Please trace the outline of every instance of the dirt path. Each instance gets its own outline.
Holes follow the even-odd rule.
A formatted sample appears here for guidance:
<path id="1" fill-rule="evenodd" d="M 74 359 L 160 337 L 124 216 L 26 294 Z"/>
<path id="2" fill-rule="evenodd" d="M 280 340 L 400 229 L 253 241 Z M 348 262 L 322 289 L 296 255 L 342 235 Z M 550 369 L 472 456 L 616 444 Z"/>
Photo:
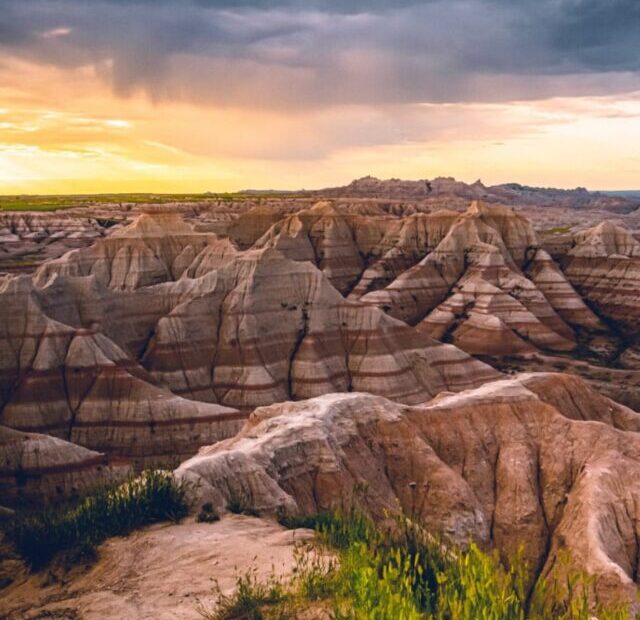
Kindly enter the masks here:
<path id="1" fill-rule="evenodd" d="M 34 575 L 0 592 L 0 617 L 9 620 L 45 618 L 57 618 L 87 620 L 195 620 L 200 618 L 196 610 L 197 600 L 209 603 L 213 601 L 212 589 L 217 579 L 223 591 L 233 591 L 237 576 L 255 567 L 260 578 L 268 578 L 270 574 L 288 575 L 292 572 L 294 544 L 313 536 L 309 530 L 286 530 L 274 522 L 250 517 L 231 515 L 214 524 L 198 523 L 191 519 L 177 525 L 159 525 L 150 527 L 123 538 L 114 538 L 99 547 L 99 560 L 80 574 L 71 574 L 55 584 L 47 572 Z"/>

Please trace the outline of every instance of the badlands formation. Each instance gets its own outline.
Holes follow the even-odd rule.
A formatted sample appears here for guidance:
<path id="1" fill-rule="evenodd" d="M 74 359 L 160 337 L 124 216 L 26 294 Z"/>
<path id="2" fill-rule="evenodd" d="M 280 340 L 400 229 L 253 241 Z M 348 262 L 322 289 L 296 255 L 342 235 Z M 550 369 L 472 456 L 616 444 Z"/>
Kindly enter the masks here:
<path id="1" fill-rule="evenodd" d="M 311 513 L 346 505 L 357 487 L 368 489 L 358 500 L 374 520 L 383 521 L 395 511 L 418 512 L 429 529 L 461 544 L 473 539 L 508 556 L 522 546 L 536 577 L 554 575 L 567 548 L 574 567 L 595 576 L 595 596 L 602 602 L 635 601 L 639 557 L 640 426 L 640 243 L 626 225 L 634 221 L 633 207 L 620 199 L 581 194 L 542 196 L 519 186 L 460 186 L 447 179 L 422 186 L 392 185 L 399 198 L 369 198 L 381 189 L 373 180 L 361 180 L 344 201 L 335 192 L 262 201 L 247 208 L 150 206 L 125 213 L 107 230 L 99 226 L 94 242 L 48 258 L 28 270 L 9 269 L 0 278 L 0 506 L 52 504 L 151 465 L 171 466 L 177 478 L 195 482 L 195 506 L 210 501 L 221 513 L 240 502 L 262 518 Z M 545 232 L 525 218 L 526 209 L 506 207 L 507 200 L 544 207 L 552 199 L 570 211 L 606 209 L 610 217 L 575 231 Z M 78 215 L 57 216 L 69 225 Z"/>

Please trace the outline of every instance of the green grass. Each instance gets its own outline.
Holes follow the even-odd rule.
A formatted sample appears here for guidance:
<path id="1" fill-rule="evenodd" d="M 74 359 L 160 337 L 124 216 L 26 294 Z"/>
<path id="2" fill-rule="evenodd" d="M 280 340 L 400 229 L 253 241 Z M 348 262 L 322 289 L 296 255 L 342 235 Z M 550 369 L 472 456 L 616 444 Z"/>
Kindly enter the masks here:
<path id="1" fill-rule="evenodd" d="M 220 619 L 235 620 L 262 620 L 268 617 L 268 612 L 264 612 L 266 608 L 278 606 L 286 602 L 287 594 L 282 583 L 274 576 L 266 583 L 260 583 L 254 571 L 250 571 L 237 579 L 235 589 L 232 595 L 223 594 L 218 585 L 215 611 L 199 603 L 197 609 L 198 613 L 206 620 L 216 620 Z"/>
<path id="2" fill-rule="evenodd" d="M 337 593 L 336 618 L 354 620 L 380 620 L 384 618 L 450 620 L 466 618 L 494 620 L 544 620 L 551 618 L 562 620 L 588 620 L 595 615 L 601 620 L 620 620 L 628 618 L 627 609 L 590 609 L 589 592 L 592 581 L 586 576 L 569 571 L 563 582 L 541 583 L 531 595 L 527 586 L 530 582 L 529 569 L 520 557 L 512 558 L 508 570 L 504 567 L 497 552 L 486 554 L 472 543 L 464 550 L 453 548 L 430 535 L 409 519 L 401 522 L 400 535 L 385 535 L 378 533 L 348 547 L 340 556 L 339 589 Z"/>
<path id="3" fill-rule="evenodd" d="M 96 194 L 94 195 L 34 195 L 0 196 L 0 211 L 52 211 L 63 209 L 82 207 L 88 207 L 103 204 L 121 204 L 164 203 L 177 201 L 190 202 L 195 202 L 213 198 L 213 196 L 204 194 Z"/>
<path id="4" fill-rule="evenodd" d="M 284 196 L 290 197 L 294 194 L 261 193 L 253 193 L 249 194 L 237 193 L 156 194 L 152 193 L 115 193 L 111 194 L 45 195 L 0 195 L 0 211 L 53 211 L 72 208 L 90 207 L 107 204 L 162 204 L 174 202 L 191 203 L 206 201 L 229 201 L 249 199 L 276 198 Z"/>
<path id="5" fill-rule="evenodd" d="M 37 256 L 23 256 L 19 257 L 15 257 L 5 258 L 4 260 L 0 260 L 0 264 L 1 264 L 5 267 L 16 269 L 33 267 L 38 265 L 42 262 L 42 258 Z"/>
<path id="6" fill-rule="evenodd" d="M 331 548 L 341 550 L 346 549 L 354 543 L 366 541 L 377 535 L 375 528 L 369 519 L 356 509 L 351 509 L 347 511 L 323 512 L 314 515 L 291 517 L 283 517 L 279 519 L 280 524 L 290 529 L 304 528 L 316 530 L 320 535 L 323 544 Z"/>
<path id="7" fill-rule="evenodd" d="M 164 520 L 178 520 L 188 513 L 187 490 L 185 484 L 178 484 L 168 472 L 157 470 L 150 470 L 114 488 L 100 490 L 86 497 L 76 506 L 53 511 L 45 511 L 33 514 L 18 515 L 7 525 L 8 533 L 18 552 L 34 570 L 44 567 L 59 553 L 92 548 L 109 537 L 127 534 L 139 527 Z"/>
<path id="8" fill-rule="evenodd" d="M 320 548 L 296 550 L 294 577 L 286 583 L 273 577 L 262 586 L 253 571 L 238 579 L 236 593 L 225 596 L 219 595 L 212 612 L 201 606 L 199 611 L 206 620 L 269 619 L 285 620 L 296 618 L 299 611 L 323 601 L 335 620 L 546 620 L 552 618 L 559 620 L 628 620 L 627 609 L 592 608 L 588 594 L 593 583 L 590 578 L 567 570 L 564 577 L 551 583 L 540 582 L 532 594 L 529 590 L 529 574 L 525 563 L 519 557 L 513 558 L 508 569 L 504 567 L 497 553 L 486 554 L 473 543 L 463 550 L 444 545 L 410 520 L 399 521 L 394 533 L 378 531 L 366 518 L 351 510 L 347 515 L 328 513 L 289 521 L 291 526 L 313 526 L 317 531 Z M 327 561 L 326 549 L 332 549 L 336 559 Z"/>
<path id="9" fill-rule="evenodd" d="M 543 231 L 543 234 L 553 235 L 557 235 L 569 233 L 570 232 L 572 227 L 570 226 L 562 226 L 558 227 L 554 227 Z"/>

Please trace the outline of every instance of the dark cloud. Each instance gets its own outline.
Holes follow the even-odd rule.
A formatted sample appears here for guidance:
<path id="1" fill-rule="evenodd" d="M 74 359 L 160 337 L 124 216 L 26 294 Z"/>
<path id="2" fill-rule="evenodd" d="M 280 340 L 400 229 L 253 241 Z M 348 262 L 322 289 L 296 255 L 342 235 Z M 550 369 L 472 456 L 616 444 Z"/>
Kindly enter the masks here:
<path id="1" fill-rule="evenodd" d="M 189 3 L 202 7 L 222 9 L 256 8 L 265 10 L 274 9 L 299 10 L 314 10 L 348 14 L 350 13 L 369 12 L 373 10 L 386 11 L 395 8 L 424 4 L 438 0 L 346 0 L 342 1 L 338 0 L 193 0 Z M 110 0 L 111 3 L 130 6 L 136 4 L 157 6 L 161 4 L 176 6 L 181 3 L 174 0 Z"/>
<path id="2" fill-rule="evenodd" d="M 70 67 L 92 64 L 120 95 L 141 90 L 158 99 L 167 98 L 235 104 L 277 106 L 458 101 L 489 101 L 639 89 L 640 2 L 634 0 L 431 0 L 419 2 L 391 2 L 355 0 L 275 0 L 195 0 L 175 3 L 168 0 L 51 0 L 0 0 L 0 53 L 18 55 L 37 62 Z M 46 36 L 60 27 L 71 29 L 65 36 Z"/>
<path id="3" fill-rule="evenodd" d="M 594 0 L 570 0 L 562 3 L 564 10 L 559 13 L 557 22 L 553 28 L 550 40 L 553 49 L 559 54 L 568 55 L 581 69 L 589 71 L 637 71 L 640 67 L 640 3 L 635 0 L 608 0 L 601 2 Z"/>

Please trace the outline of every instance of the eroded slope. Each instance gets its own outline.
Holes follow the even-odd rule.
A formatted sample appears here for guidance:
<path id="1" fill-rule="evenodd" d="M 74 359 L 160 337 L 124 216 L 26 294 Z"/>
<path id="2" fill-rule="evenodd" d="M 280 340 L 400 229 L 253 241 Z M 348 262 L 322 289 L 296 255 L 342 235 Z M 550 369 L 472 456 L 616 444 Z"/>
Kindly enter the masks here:
<path id="1" fill-rule="evenodd" d="M 329 395 L 303 402 L 274 405 L 256 410 L 238 436 L 202 450 L 175 470 L 178 477 L 196 482 L 201 501 L 211 501 L 222 509 L 234 502 L 263 514 L 310 513 L 347 506 L 354 500 L 379 521 L 401 508 L 406 514 L 417 514 L 429 528 L 463 545 L 471 537 L 486 545 L 494 545 L 509 557 L 521 547 L 536 574 L 547 575 L 562 566 L 557 562 L 562 548 L 570 550 L 573 566 L 596 576 L 596 592 L 601 601 L 635 600 L 635 579 L 638 556 L 638 506 L 635 499 L 640 491 L 640 415 L 593 392 L 579 379 L 556 374 L 530 374 L 492 383 L 457 395 L 441 395 L 425 406 L 406 407 L 366 394 Z M 352 494 L 365 486 L 367 492 L 352 501 Z"/>

